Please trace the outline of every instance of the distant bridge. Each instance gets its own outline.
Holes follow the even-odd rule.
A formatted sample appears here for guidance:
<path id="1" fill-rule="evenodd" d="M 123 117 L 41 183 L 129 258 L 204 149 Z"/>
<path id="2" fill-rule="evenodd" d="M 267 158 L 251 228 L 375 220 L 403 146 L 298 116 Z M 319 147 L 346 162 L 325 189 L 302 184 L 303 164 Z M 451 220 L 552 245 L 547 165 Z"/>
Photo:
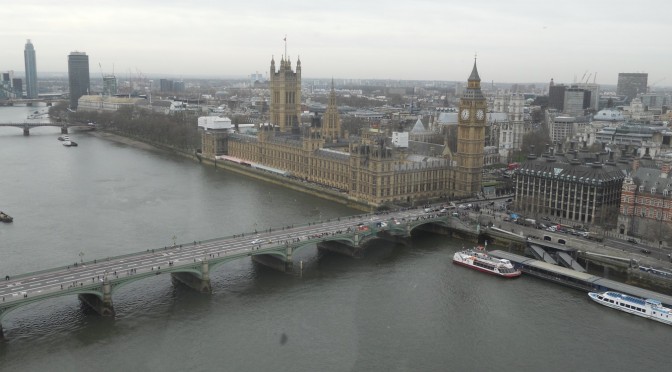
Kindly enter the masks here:
<path id="1" fill-rule="evenodd" d="M 424 230 L 435 231 L 446 230 L 462 232 L 466 235 L 478 235 L 457 218 L 438 212 L 425 213 L 420 208 L 402 211 L 346 217 L 294 227 L 272 228 L 260 232 L 247 233 L 221 238 L 147 250 L 142 252 L 97 260 L 25 274 L 0 277 L 0 322 L 10 312 L 26 305 L 56 297 L 75 295 L 103 316 L 114 316 L 112 296 L 115 291 L 132 282 L 162 274 L 171 273 L 172 280 L 204 293 L 211 292 L 210 271 L 228 262 L 249 257 L 256 262 L 283 271 L 292 270 L 294 253 L 315 244 L 322 249 L 358 257 L 368 243 L 377 239 L 400 241 L 410 238 L 412 231 L 420 227 Z M 2 327 L 0 323 L 0 337 L 2 337 Z"/>
<path id="2" fill-rule="evenodd" d="M 50 126 L 51 127 L 61 127 L 61 134 L 68 134 L 68 127 L 82 127 L 91 128 L 90 126 L 79 124 L 57 123 L 50 122 L 48 123 L 38 123 L 23 122 L 19 123 L 0 123 L 0 127 L 15 127 L 23 129 L 23 134 L 27 137 L 30 133 L 30 129 L 33 128 Z"/>
<path id="3" fill-rule="evenodd" d="M 46 97 L 34 99 L 6 99 L 0 100 L 0 106 L 15 106 L 19 105 L 28 106 L 32 106 L 37 103 L 44 102 L 47 106 L 51 106 L 57 102 L 67 102 L 67 100 L 61 99 L 62 95 L 58 94 L 60 95 L 55 95 L 51 97 Z"/>

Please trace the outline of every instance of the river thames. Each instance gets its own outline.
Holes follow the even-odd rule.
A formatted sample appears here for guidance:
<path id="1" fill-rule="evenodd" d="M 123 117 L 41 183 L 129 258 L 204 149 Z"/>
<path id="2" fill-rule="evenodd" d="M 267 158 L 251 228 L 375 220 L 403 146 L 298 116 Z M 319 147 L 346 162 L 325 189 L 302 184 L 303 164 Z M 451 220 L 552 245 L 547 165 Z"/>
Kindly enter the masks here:
<path id="1" fill-rule="evenodd" d="M 101 318 L 81 304 L 75 296 L 55 299 L 24 307 L 11 313 L 2 322 L 6 339 L 0 342 L 0 370 L 7 371 L 213 371 L 585 371 L 668 370 L 672 327 L 599 306 L 591 301 L 585 293 L 528 277 L 506 281 L 451 264 L 452 254 L 467 242 L 434 235 L 416 236 L 409 247 L 382 242 L 371 245 L 362 259 L 355 259 L 306 248 L 293 258 L 303 262 L 303 272 L 281 273 L 242 259 L 222 266 L 211 273 L 213 292 L 207 296 L 173 284 L 167 274 L 128 284 L 113 295 L 116 318 Z M 28 137 L 18 128 L 0 128 L 0 209 L 15 217 L 12 224 L 0 224 L 0 276 L 11 275 L 128 253 L 198 240 L 360 213 L 340 205 L 159 151 L 141 149 L 72 130 L 70 136 L 80 146 L 66 149 L 58 140 L 58 127 L 33 128 Z M 0 122 L 24 121 L 27 115 L 46 107 L 0 107 Z"/>

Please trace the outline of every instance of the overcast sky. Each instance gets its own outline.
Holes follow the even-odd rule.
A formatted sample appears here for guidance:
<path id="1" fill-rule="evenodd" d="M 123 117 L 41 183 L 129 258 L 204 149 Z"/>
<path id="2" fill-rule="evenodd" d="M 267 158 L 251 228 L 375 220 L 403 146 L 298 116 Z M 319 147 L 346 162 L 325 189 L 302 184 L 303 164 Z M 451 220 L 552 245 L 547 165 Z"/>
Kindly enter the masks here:
<path id="1" fill-rule="evenodd" d="M 255 72 L 268 73 L 272 55 L 278 61 L 284 53 L 284 38 L 287 34 L 287 52 L 293 64 L 300 55 L 304 77 L 451 80 L 464 81 L 469 76 L 475 52 L 483 82 L 545 82 L 553 78 L 559 83 L 568 83 L 597 72 L 597 84 L 615 84 L 618 72 L 649 72 L 649 84 L 672 85 L 670 66 L 672 59 L 670 14 L 672 7 L 667 0 L 652 0 L 647 2 L 587 0 L 542 1 L 514 0 L 329 0 L 293 1 L 271 0 L 132 0 L 97 1 L 61 0 L 22 0 L 2 5 L 2 26 L 0 30 L 0 71 L 24 71 L 23 49 L 27 39 L 31 39 L 36 51 L 38 72 L 67 72 L 67 55 L 74 50 L 89 54 L 92 78 L 102 71 L 120 76 L 139 73 L 178 76 L 206 75 L 216 77 L 244 76 Z"/>

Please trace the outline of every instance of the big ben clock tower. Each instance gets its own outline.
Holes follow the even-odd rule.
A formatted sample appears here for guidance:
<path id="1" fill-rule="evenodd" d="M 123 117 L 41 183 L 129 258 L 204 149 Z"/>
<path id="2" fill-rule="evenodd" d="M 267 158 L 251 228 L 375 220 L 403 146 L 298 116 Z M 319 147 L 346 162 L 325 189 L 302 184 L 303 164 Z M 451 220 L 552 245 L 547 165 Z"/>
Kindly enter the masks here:
<path id="1" fill-rule="evenodd" d="M 473 69 L 468 79 L 468 85 L 461 98 L 458 114 L 457 149 L 457 168 L 455 172 L 455 196 L 468 197 L 478 194 L 481 190 L 482 171 L 484 160 L 484 155 L 487 102 L 481 91 L 480 80 L 475 59 Z"/>

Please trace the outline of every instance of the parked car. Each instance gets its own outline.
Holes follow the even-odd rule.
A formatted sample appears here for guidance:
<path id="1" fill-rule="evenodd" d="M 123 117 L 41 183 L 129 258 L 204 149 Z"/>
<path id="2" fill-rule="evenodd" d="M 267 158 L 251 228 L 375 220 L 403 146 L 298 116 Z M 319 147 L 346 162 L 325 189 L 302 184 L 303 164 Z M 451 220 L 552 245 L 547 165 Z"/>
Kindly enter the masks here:
<path id="1" fill-rule="evenodd" d="M 643 248 L 642 250 L 641 248 L 641 252 L 645 254 L 651 254 L 651 251 L 647 249 Z"/>
<path id="2" fill-rule="evenodd" d="M 638 242 L 633 238 L 629 238 L 628 237 L 627 242 L 634 244 L 638 244 Z"/>

